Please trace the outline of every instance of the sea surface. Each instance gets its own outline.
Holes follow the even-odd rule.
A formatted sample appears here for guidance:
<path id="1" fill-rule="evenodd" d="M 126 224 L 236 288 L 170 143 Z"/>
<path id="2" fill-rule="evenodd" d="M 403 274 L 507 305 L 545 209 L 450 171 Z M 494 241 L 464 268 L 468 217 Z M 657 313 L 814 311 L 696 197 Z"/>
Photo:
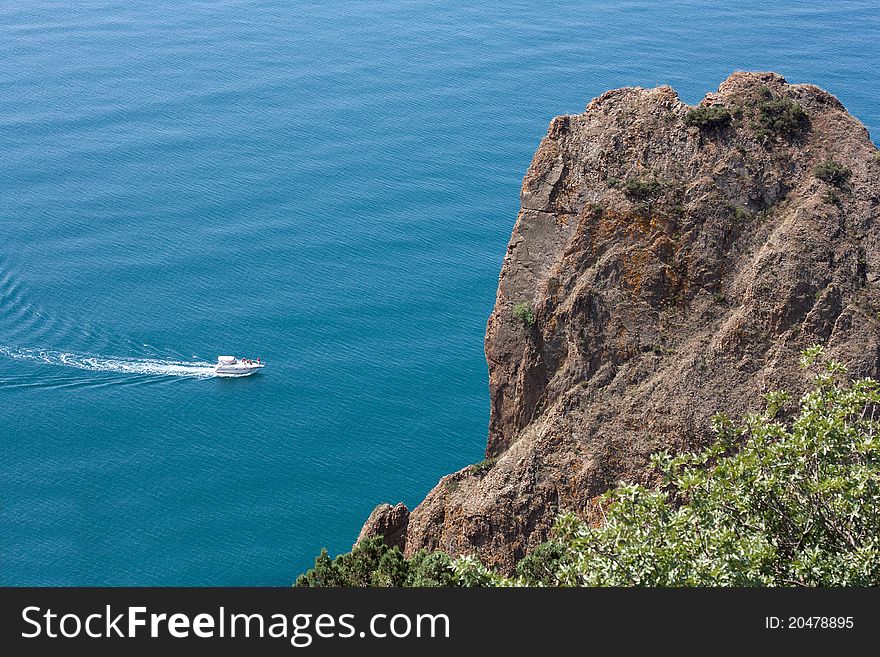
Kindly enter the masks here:
<path id="1" fill-rule="evenodd" d="M 416 504 L 441 476 L 482 459 L 488 418 L 488 390 L 482 340 L 526 168 L 553 115 L 581 112 L 590 99 L 613 87 L 671 84 L 692 104 L 737 69 L 776 70 L 793 82 L 813 82 L 835 94 L 876 136 L 880 130 L 880 12 L 876 1 L 463 2 L 254 0 L 250 1 L 31 0 L 0 4 L 0 585 L 289 585 L 324 545 L 334 554 L 348 549 L 374 504 L 385 501 Z M 263 358 L 264 372 L 244 379 L 212 378 L 209 365 L 220 353 Z"/>

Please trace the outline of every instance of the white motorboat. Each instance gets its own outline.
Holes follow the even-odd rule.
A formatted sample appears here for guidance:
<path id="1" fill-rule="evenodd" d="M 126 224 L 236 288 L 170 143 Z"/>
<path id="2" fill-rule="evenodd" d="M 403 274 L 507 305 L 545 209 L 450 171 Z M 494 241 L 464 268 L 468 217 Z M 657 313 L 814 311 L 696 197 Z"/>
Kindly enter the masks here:
<path id="1" fill-rule="evenodd" d="M 215 374 L 223 376 L 245 376 L 254 373 L 265 366 L 260 360 L 240 359 L 233 356 L 219 356 L 217 364 L 215 367 Z"/>

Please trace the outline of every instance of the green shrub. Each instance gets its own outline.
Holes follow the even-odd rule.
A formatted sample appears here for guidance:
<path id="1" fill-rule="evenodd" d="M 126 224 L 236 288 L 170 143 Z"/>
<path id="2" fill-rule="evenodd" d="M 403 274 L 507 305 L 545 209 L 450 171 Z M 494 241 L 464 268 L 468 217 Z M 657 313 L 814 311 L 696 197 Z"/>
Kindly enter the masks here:
<path id="1" fill-rule="evenodd" d="M 702 130 L 717 129 L 721 129 L 727 126 L 731 123 L 732 117 L 730 112 L 726 107 L 718 105 L 713 106 L 699 107 L 687 112 L 684 122 L 688 126 L 696 126 Z"/>
<path id="2" fill-rule="evenodd" d="M 639 178 L 630 178 L 625 181 L 623 189 L 625 195 L 632 200 L 643 201 L 651 200 L 662 194 L 662 185 L 655 179 L 648 180 Z"/>
<path id="3" fill-rule="evenodd" d="M 843 187 L 849 180 L 851 176 L 851 170 L 847 167 L 833 160 L 829 159 L 816 166 L 813 171 L 814 175 L 821 180 L 835 187 Z"/>
<path id="4" fill-rule="evenodd" d="M 758 132 L 762 137 L 777 136 L 787 139 L 794 139 L 805 133 L 810 127 L 809 117 L 801 105 L 785 97 L 762 99 L 758 104 L 760 126 Z"/>
<path id="5" fill-rule="evenodd" d="M 549 541 L 540 545 L 518 562 L 516 568 L 517 575 L 523 582 L 527 582 L 531 586 L 552 586 L 556 584 L 558 570 L 566 555 L 566 548 L 563 544 L 556 541 Z"/>
<path id="6" fill-rule="evenodd" d="M 872 156 L 873 161 L 876 162 L 880 163 L 880 151 L 875 151 Z"/>
<path id="7" fill-rule="evenodd" d="M 764 398 L 766 405 L 765 412 L 765 416 L 769 418 L 773 418 L 777 416 L 781 410 L 788 406 L 791 400 L 790 394 L 784 391 L 772 391 L 765 394 Z"/>
<path id="8" fill-rule="evenodd" d="M 363 540 L 348 553 L 340 555 L 331 561 L 325 548 L 316 559 L 314 567 L 297 578 L 294 587 L 418 587 L 457 586 L 461 583 L 454 571 L 452 559 L 446 553 L 421 550 L 407 560 L 397 547 L 389 548 L 380 536 Z"/>
<path id="9" fill-rule="evenodd" d="M 457 584 L 452 568 L 452 559 L 446 554 L 442 552 L 434 552 L 430 553 L 424 550 L 420 550 L 409 561 L 409 572 L 406 582 L 406 586 L 413 587 L 426 587 L 453 586 Z"/>
<path id="10" fill-rule="evenodd" d="M 513 317 L 522 322 L 524 326 L 528 328 L 533 326 L 535 322 L 535 313 L 531 306 L 528 302 L 523 301 L 514 305 L 512 311 Z"/>
<path id="11" fill-rule="evenodd" d="M 401 587 L 406 585 L 409 577 L 409 564 L 398 547 L 395 547 L 386 551 L 380 559 L 377 567 L 370 575 L 370 586 L 377 587 Z"/>
<path id="12" fill-rule="evenodd" d="M 457 581 L 453 571 L 451 558 L 443 552 L 428 553 L 422 549 L 408 561 L 398 547 L 389 548 L 380 536 L 363 540 L 348 553 L 340 555 L 331 561 L 325 548 L 317 557 L 313 568 L 298 577 L 294 586 L 299 587 L 365 587 L 446 586 L 455 585 Z"/>
<path id="13" fill-rule="evenodd" d="M 497 457 L 490 457 L 492 458 L 487 458 L 477 463 L 470 466 L 469 471 L 473 474 L 479 475 L 483 474 L 491 469 L 497 462 Z"/>
<path id="14" fill-rule="evenodd" d="M 379 585 L 378 580 L 374 583 L 373 574 L 378 570 L 382 560 L 389 551 L 382 538 L 377 537 L 364 539 L 348 553 L 340 555 L 331 561 L 326 549 L 323 549 L 315 561 L 314 567 L 298 577 L 295 583 L 295 587 L 365 587 Z M 393 561 L 398 561 L 397 557 L 391 557 L 386 560 L 385 571 L 393 570 Z M 393 548 L 399 554 L 401 550 Z"/>
<path id="15" fill-rule="evenodd" d="M 726 202 L 725 206 L 733 215 L 737 220 L 741 221 L 745 221 L 751 218 L 753 216 L 748 211 L 730 202 Z"/>

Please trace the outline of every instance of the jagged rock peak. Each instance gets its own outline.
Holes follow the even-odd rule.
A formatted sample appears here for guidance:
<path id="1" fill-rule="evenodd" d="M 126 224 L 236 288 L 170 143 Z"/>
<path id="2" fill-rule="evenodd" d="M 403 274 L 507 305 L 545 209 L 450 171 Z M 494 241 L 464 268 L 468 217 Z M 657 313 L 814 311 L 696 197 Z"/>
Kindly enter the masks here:
<path id="1" fill-rule="evenodd" d="M 363 526 L 356 541 L 355 546 L 366 538 L 382 537 L 387 546 L 398 546 L 402 551 L 405 547 L 406 534 L 410 512 L 402 502 L 394 506 L 384 503 L 376 506 Z"/>

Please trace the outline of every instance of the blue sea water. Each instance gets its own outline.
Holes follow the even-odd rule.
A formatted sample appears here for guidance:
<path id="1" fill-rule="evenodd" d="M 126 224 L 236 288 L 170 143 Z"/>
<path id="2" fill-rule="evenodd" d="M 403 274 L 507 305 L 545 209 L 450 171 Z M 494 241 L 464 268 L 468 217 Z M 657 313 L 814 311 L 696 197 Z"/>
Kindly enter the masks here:
<path id="1" fill-rule="evenodd" d="M 876 135 L 880 127 L 880 15 L 875 1 L 469 2 L 413 0 L 249 1 L 33 0 L 0 8 L 0 585 L 287 585 L 325 545 L 333 552 L 346 551 L 373 505 L 382 501 L 417 503 L 442 475 L 482 458 L 489 411 L 482 341 L 503 254 L 516 215 L 521 178 L 553 115 L 580 112 L 590 99 L 615 86 L 671 84 L 692 104 L 736 69 L 770 70 L 829 89 Z M 232 380 L 209 377 L 206 363 L 225 353 L 263 357 L 269 366 L 257 376 Z"/>

